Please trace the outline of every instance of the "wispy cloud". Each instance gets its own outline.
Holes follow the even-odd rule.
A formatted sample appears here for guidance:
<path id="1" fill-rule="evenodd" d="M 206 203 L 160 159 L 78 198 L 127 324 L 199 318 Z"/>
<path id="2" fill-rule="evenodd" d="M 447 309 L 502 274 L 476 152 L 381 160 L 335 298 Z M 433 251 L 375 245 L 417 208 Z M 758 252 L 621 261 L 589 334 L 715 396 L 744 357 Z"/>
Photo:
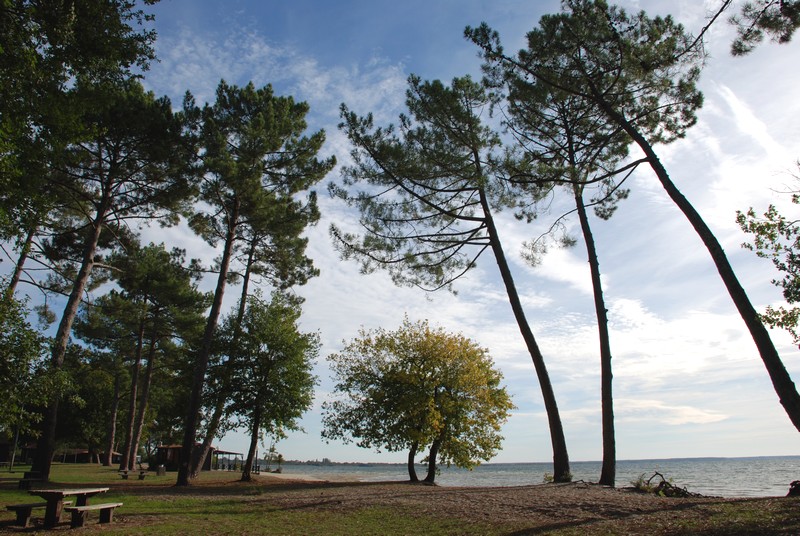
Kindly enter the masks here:
<path id="1" fill-rule="evenodd" d="M 644 400 L 616 399 L 615 404 L 615 415 L 618 422 L 623 423 L 661 423 L 672 426 L 677 426 L 687 424 L 707 424 L 721 421 L 727 419 L 728 415 L 715 411 L 684 405 L 672 405 L 656 400 Z"/>

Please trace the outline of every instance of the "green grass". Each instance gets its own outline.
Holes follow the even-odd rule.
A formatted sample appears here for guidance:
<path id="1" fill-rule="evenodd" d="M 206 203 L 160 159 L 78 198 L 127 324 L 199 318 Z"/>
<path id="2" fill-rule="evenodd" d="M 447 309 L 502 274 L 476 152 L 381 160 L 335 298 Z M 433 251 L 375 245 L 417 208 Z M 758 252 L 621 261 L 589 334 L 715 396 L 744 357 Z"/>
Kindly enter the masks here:
<path id="1" fill-rule="evenodd" d="M 394 535 L 423 533 L 432 535 L 467 534 L 498 534 L 488 525 L 466 525 L 457 519 L 440 519 L 418 515 L 409 508 L 369 506 L 348 511 L 278 507 L 270 503 L 270 497 L 275 494 L 276 485 L 265 486 L 235 482 L 239 474 L 232 472 L 203 472 L 200 477 L 201 485 L 175 489 L 175 472 L 162 477 L 150 474 L 141 482 L 134 475 L 123 481 L 115 468 L 98 467 L 92 464 L 53 464 L 49 487 L 110 486 L 110 491 L 103 495 L 102 502 L 124 502 L 124 507 L 117 510 L 114 524 L 99 526 L 93 518 L 82 531 L 101 531 L 105 534 L 177 535 L 198 536 L 212 532 L 219 535 L 262 534 Z M 15 533 L 21 529 L 10 526 L 15 514 L 5 509 L 5 505 L 32 501 L 28 492 L 16 490 L 16 483 L 3 482 L 0 486 L 0 533 Z M 33 529 L 25 534 L 45 534 L 53 532 Z M 34 521 L 44 513 L 34 512 Z M 26 468 L 20 468 L 19 477 Z"/>

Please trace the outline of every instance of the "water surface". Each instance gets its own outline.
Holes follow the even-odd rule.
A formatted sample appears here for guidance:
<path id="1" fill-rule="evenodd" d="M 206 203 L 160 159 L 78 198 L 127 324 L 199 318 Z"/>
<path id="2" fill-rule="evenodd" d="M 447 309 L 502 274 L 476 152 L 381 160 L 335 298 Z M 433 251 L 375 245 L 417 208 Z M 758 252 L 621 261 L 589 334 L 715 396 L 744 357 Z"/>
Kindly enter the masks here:
<path id="1" fill-rule="evenodd" d="M 800 479 L 800 456 L 783 457 L 711 458 L 658 459 L 650 460 L 625 460 L 617 462 L 616 487 L 626 487 L 641 475 L 649 479 L 657 470 L 675 485 L 703 495 L 730 497 L 785 496 L 792 481 Z M 443 486 L 517 486 L 543 483 L 546 474 L 552 474 L 552 463 L 490 463 L 482 465 L 472 471 L 443 467 L 435 482 Z M 325 480 L 340 481 L 344 480 L 369 482 L 407 480 L 408 476 L 405 464 L 379 464 L 311 465 L 283 465 L 283 474 L 287 476 L 294 474 Z M 601 462 L 570 462 L 573 479 L 587 482 L 598 482 Z M 425 474 L 425 468 L 418 465 L 417 473 L 422 479 Z"/>

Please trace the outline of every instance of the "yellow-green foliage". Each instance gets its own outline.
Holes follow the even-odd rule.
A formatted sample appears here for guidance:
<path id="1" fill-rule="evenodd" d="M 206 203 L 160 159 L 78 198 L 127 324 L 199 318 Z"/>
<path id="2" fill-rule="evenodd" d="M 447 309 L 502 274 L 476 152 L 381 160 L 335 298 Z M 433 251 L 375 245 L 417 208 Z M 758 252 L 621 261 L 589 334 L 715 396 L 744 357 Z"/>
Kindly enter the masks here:
<path id="1" fill-rule="evenodd" d="M 394 331 L 378 330 L 360 332 L 360 336 L 348 343 L 342 351 L 329 357 L 337 383 L 335 391 L 340 397 L 324 404 L 325 438 L 355 439 L 360 446 L 381 448 L 396 451 L 415 447 L 420 450 L 437 442 L 439 459 L 444 463 L 470 468 L 495 455 L 502 441 L 499 431 L 514 406 L 505 388 L 501 386 L 502 374 L 494 368 L 488 350 L 460 334 L 447 333 L 441 328 L 432 328 L 426 320 L 413 323 L 406 318 L 401 327 Z"/>

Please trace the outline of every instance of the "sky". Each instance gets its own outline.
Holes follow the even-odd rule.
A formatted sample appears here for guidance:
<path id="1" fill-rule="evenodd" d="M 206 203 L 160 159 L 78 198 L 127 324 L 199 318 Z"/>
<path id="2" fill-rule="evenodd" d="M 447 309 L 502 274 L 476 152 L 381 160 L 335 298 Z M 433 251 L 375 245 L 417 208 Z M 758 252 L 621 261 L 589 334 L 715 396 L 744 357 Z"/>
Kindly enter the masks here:
<path id="1" fill-rule="evenodd" d="M 631 194 L 610 221 L 592 219 L 610 320 L 618 459 L 800 454 L 800 438 L 780 405 L 758 353 L 700 241 L 649 170 L 643 168 L 631 178 Z M 202 103 L 212 101 L 220 78 L 232 84 L 273 85 L 277 93 L 310 103 L 309 132 L 324 128 L 328 137 L 322 154 L 334 154 L 341 165 L 348 164 L 350 146 L 337 127 L 340 102 L 359 114 L 374 113 L 377 125 L 393 122 L 403 110 L 407 76 L 447 81 L 465 74 L 481 77 L 476 47 L 462 37 L 465 26 L 486 22 L 498 31 L 507 50 L 517 50 L 542 15 L 560 10 L 556 0 L 405 0 L 292 0 L 163 0 L 153 8 L 157 58 L 143 81 L 147 88 L 179 105 L 187 89 Z M 295 432 L 275 446 L 287 459 L 380 462 L 405 462 L 406 452 L 382 453 L 321 439 L 321 406 L 335 386 L 325 359 L 364 329 L 398 328 L 405 316 L 461 333 L 488 348 L 517 407 L 502 430 L 503 446 L 493 462 L 545 462 L 553 459 L 547 422 L 533 366 L 517 328 L 493 256 L 484 255 L 476 268 L 454 284 L 457 294 L 396 287 L 384 272 L 363 276 L 354 262 L 339 260 L 327 232 L 331 221 L 356 226 L 358 215 L 327 195 L 325 184 L 319 183 L 321 221 L 308 231 L 309 253 L 322 275 L 295 291 L 305 298 L 301 329 L 320 333 L 322 348 L 314 371 L 319 379 L 314 405 L 301 422 L 304 432 Z M 793 187 L 800 151 L 797 45 L 764 44 L 746 58 L 732 58 L 728 52 L 734 30 L 720 20 L 708 35 L 709 56 L 700 81 L 706 102 L 685 139 L 656 149 L 671 176 L 716 234 L 757 310 L 782 302 L 771 263 L 740 247 L 748 238 L 735 224 L 736 211 L 753 207 L 761 213 L 773 202 L 790 215 L 798 212 L 785 192 Z M 521 255 L 523 243 L 540 235 L 560 213 L 558 207 L 529 226 L 504 213 L 499 216 L 500 233 L 531 326 L 542 350 L 556 393 L 571 460 L 601 460 L 599 349 L 586 253 L 582 240 L 571 250 L 552 248 L 536 269 L 526 264 Z M 671 14 L 695 34 L 720 2 L 620 0 L 619 6 L 652 14 Z M 153 232 L 152 239 L 187 248 L 189 256 L 211 261 L 217 252 L 183 226 Z M 799 350 L 784 332 L 771 331 L 789 373 L 800 379 Z M 230 433 L 216 444 L 226 450 L 246 453 L 247 439 L 244 433 Z M 229 287 L 226 308 L 231 306 L 238 290 Z M 322 182 L 338 180 L 340 166 Z M 576 218 L 566 224 L 576 231 Z"/>

